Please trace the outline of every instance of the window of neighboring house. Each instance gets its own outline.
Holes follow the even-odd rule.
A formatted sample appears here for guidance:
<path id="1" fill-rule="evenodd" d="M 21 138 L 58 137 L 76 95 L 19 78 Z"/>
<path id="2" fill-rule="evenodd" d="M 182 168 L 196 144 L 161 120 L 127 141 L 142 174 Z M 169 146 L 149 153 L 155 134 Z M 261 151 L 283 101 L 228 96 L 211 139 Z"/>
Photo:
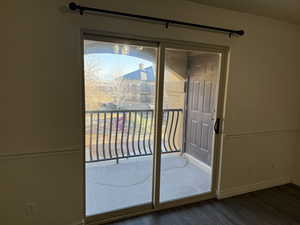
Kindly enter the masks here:
<path id="1" fill-rule="evenodd" d="M 147 73 L 142 71 L 140 74 L 141 76 L 141 80 L 146 81 L 147 79 Z"/>

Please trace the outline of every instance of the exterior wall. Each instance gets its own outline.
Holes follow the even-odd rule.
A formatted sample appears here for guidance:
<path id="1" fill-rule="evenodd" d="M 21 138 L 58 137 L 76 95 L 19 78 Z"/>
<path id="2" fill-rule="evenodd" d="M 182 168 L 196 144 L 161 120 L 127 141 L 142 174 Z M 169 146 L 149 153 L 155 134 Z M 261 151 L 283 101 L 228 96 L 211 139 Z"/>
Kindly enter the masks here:
<path id="1" fill-rule="evenodd" d="M 175 138 L 176 146 L 180 146 L 181 151 L 185 151 L 183 144 L 184 114 L 185 95 L 184 84 L 187 78 L 187 56 L 186 52 L 182 51 L 174 51 L 169 48 L 166 52 L 165 60 L 165 70 L 164 93 L 164 108 L 171 109 L 182 109 L 183 111 L 180 116 L 178 121 L 178 125 Z"/>
<path id="2" fill-rule="evenodd" d="M 164 108 L 182 108 L 183 110 L 185 97 L 184 88 L 184 83 L 187 78 L 187 54 L 183 51 L 175 51 L 168 49 L 166 52 L 165 72 L 164 93 L 165 91 L 164 98 Z"/>
<path id="3" fill-rule="evenodd" d="M 246 36 L 229 38 L 226 35 L 172 27 L 167 30 L 162 26 L 108 17 L 80 15 L 69 12 L 64 6 L 70 2 L 65 0 L 25 1 L 10 0 L 2 3 L 3 10 L 1 21 L 2 33 L 0 40 L 2 53 L 0 57 L 2 78 L 0 83 L 1 117 L 1 168 L 0 201 L 0 217 L 3 224 L 21 224 L 66 225 L 79 224 L 83 215 L 83 159 L 80 154 L 82 148 L 82 84 L 80 33 L 81 29 L 98 30 L 198 42 L 230 46 L 230 56 L 223 136 L 222 160 L 219 191 L 226 196 L 290 181 L 292 160 L 295 145 L 290 144 L 297 140 L 295 133 L 300 127 L 299 82 L 299 27 L 265 18 L 236 12 L 203 6 L 187 1 L 144 1 L 130 0 L 122 2 L 116 0 L 106 1 L 81 0 L 78 4 L 153 16 L 226 27 L 236 29 L 245 28 Z M 25 215 L 25 205 L 33 201 L 37 207 L 34 222 Z M 59 154 L 66 151 L 73 157 L 67 157 Z M 51 156 L 47 157 L 45 152 L 50 152 Z"/>

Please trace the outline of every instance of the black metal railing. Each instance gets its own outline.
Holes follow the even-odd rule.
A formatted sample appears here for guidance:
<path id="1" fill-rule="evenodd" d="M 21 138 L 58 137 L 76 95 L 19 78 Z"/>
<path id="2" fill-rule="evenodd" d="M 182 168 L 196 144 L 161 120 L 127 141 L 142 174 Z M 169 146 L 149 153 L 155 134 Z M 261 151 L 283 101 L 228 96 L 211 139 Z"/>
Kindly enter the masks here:
<path id="1" fill-rule="evenodd" d="M 124 158 L 143 156 L 145 156 L 153 154 L 154 111 L 150 109 L 148 110 L 129 110 L 97 111 L 85 111 L 86 121 L 86 147 L 86 162 L 92 162 L 110 160 L 117 160 Z M 179 152 L 178 142 L 175 135 L 178 135 L 179 125 L 182 109 L 164 109 L 162 139 L 162 153 Z"/>

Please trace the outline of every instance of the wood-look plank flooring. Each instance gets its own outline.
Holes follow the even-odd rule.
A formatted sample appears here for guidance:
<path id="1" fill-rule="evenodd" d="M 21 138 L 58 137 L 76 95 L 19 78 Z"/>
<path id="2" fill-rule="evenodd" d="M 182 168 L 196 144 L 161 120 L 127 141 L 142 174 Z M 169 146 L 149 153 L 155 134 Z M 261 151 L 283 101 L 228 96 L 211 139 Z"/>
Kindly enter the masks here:
<path id="1" fill-rule="evenodd" d="M 250 193 L 221 200 L 210 200 L 199 203 L 161 211 L 132 218 L 117 222 L 109 223 L 112 225 L 300 225 L 300 187 L 292 184 L 286 185 Z"/>

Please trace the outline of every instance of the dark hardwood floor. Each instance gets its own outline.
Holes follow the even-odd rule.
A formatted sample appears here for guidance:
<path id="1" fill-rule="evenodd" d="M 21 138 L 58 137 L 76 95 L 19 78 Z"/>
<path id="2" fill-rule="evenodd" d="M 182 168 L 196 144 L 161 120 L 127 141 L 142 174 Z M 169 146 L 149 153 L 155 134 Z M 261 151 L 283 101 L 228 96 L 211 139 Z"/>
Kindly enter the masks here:
<path id="1" fill-rule="evenodd" d="M 136 217 L 113 223 L 110 225 L 300 225 L 300 187 L 292 184 L 286 185 L 264 190 L 254 192 L 222 200 L 210 200 L 190 205 L 157 212 Z"/>

